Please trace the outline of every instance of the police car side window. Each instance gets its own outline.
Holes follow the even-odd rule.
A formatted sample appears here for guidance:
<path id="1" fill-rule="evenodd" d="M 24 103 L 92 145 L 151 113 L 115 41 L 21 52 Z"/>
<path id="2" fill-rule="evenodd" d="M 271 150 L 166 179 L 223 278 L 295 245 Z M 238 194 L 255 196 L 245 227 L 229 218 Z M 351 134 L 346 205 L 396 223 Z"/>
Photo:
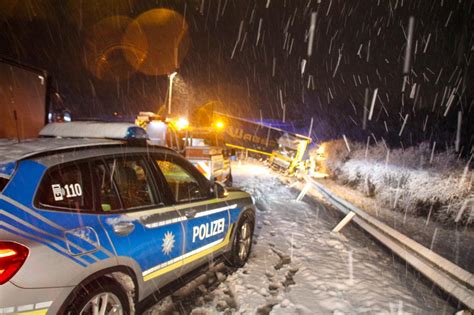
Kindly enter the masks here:
<path id="1" fill-rule="evenodd" d="M 198 180 L 191 174 L 181 166 L 171 161 L 157 160 L 156 162 L 158 166 L 163 174 L 172 192 L 176 202 L 187 202 L 197 200 L 201 200 L 208 197 L 209 193 L 200 185 Z"/>
<path id="2" fill-rule="evenodd" d="M 150 176 L 144 160 L 140 158 L 130 157 L 126 157 L 124 158 L 119 158 L 107 161 L 108 166 L 118 190 L 124 209 L 128 209 L 142 207 L 158 204 L 154 199 L 152 192 Z"/>
<path id="3" fill-rule="evenodd" d="M 53 209 L 85 210 L 89 211 L 93 210 L 92 196 L 91 192 L 92 190 L 88 162 L 57 166 L 47 171 L 39 187 L 37 195 L 37 204 L 41 207 Z"/>
<path id="4" fill-rule="evenodd" d="M 112 175 L 106 166 L 104 162 L 100 161 L 95 161 L 92 165 L 92 175 L 94 180 L 96 192 L 94 195 L 96 199 L 96 208 L 100 209 L 105 212 L 110 211 L 118 210 L 122 208 L 119 196 L 118 196 Z"/>

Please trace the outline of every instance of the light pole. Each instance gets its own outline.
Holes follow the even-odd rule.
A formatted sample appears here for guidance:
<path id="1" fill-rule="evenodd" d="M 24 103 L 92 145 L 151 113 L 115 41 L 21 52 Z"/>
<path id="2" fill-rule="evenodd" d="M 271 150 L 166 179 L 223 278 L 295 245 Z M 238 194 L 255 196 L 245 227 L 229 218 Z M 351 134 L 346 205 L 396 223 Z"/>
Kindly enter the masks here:
<path id="1" fill-rule="evenodd" d="M 172 114 L 171 113 L 171 109 L 172 93 L 173 80 L 174 78 L 177 74 L 177 72 L 174 72 L 168 75 L 169 81 L 169 89 L 168 106 L 168 115 Z"/>

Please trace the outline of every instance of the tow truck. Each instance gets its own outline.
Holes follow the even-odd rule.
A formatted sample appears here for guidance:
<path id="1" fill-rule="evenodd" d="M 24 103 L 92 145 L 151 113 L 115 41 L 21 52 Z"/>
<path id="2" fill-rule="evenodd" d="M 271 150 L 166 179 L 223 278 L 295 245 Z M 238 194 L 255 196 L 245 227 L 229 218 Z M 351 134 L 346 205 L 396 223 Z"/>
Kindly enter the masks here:
<path id="1" fill-rule="evenodd" d="M 151 144 L 164 145 L 174 149 L 186 158 L 208 179 L 212 181 L 218 181 L 231 187 L 233 181 L 232 177 L 230 160 L 231 156 L 235 155 L 235 150 L 226 147 L 223 135 L 224 124 L 219 121 L 207 126 L 192 124 L 185 118 L 166 118 L 151 112 L 140 112 L 136 119 L 135 123 L 140 126 L 146 129 L 149 135 Z"/>

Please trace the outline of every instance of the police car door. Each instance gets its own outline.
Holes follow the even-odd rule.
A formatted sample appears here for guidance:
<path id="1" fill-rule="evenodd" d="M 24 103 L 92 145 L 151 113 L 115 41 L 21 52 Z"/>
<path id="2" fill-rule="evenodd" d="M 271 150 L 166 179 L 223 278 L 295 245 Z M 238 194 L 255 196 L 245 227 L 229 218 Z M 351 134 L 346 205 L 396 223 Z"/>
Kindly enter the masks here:
<path id="1" fill-rule="evenodd" d="M 201 263 L 208 257 L 226 245 L 228 241 L 229 231 L 229 210 L 226 202 L 221 199 L 218 199 L 211 193 L 209 181 L 189 162 L 183 158 L 169 154 L 170 155 L 159 157 L 155 157 L 154 160 L 166 179 L 171 192 L 175 201 L 177 210 L 182 216 L 186 232 L 183 261 L 184 269 L 188 270 Z"/>
<path id="2" fill-rule="evenodd" d="M 140 272 L 146 284 L 150 279 L 150 287 L 158 287 L 154 283 L 165 283 L 175 279 L 180 276 L 181 268 L 180 258 L 183 253 L 183 237 L 184 227 L 178 219 L 179 215 L 171 205 L 167 205 L 158 190 L 152 187 L 160 187 L 154 178 L 152 169 L 143 156 L 122 156 L 96 161 L 91 169 L 95 180 L 95 187 L 100 187 L 96 200 L 103 213 L 101 220 L 110 237 L 120 261 L 122 258 L 122 263 L 129 264 L 131 258 L 139 267 Z"/>
<path id="3" fill-rule="evenodd" d="M 89 164 L 87 161 L 68 162 L 54 166 L 47 170 L 41 181 L 36 195 L 35 206 L 41 218 L 41 225 L 34 229 L 32 224 L 36 224 L 38 216 L 26 217 L 23 218 L 31 222 L 24 224 L 33 230 L 36 236 L 47 242 L 53 240 L 54 248 L 59 249 L 58 253 L 63 253 L 63 249 L 67 251 L 68 257 L 79 265 L 86 267 L 98 262 L 114 259 L 113 249 L 94 210 L 92 187 Z M 31 173 L 23 172 L 19 174 L 29 174 L 31 178 L 17 178 L 22 186 L 17 188 L 18 193 L 28 196 L 28 190 L 37 186 L 31 179 L 37 171 L 37 164 L 27 161 L 20 167 L 28 167 Z M 61 270 L 55 270 L 58 277 L 71 276 L 76 270 L 66 268 Z M 54 257 L 49 257 L 42 262 L 47 264 Z M 64 241 L 58 240 L 58 236 L 62 236 Z"/>

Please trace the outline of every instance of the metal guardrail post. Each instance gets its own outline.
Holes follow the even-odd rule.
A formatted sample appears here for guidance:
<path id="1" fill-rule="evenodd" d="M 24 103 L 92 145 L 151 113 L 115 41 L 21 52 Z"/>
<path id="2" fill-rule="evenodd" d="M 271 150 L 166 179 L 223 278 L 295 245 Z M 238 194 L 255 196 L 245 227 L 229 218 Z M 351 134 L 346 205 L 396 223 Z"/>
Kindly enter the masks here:
<path id="1" fill-rule="evenodd" d="M 333 232 L 337 233 L 349 223 L 355 215 L 355 213 L 351 211 L 340 221 L 332 231 Z"/>
<path id="2" fill-rule="evenodd" d="M 304 187 L 301 191 L 297 198 L 296 197 L 296 201 L 301 201 L 307 193 L 312 187 L 312 183 L 307 181 L 306 185 Z"/>

